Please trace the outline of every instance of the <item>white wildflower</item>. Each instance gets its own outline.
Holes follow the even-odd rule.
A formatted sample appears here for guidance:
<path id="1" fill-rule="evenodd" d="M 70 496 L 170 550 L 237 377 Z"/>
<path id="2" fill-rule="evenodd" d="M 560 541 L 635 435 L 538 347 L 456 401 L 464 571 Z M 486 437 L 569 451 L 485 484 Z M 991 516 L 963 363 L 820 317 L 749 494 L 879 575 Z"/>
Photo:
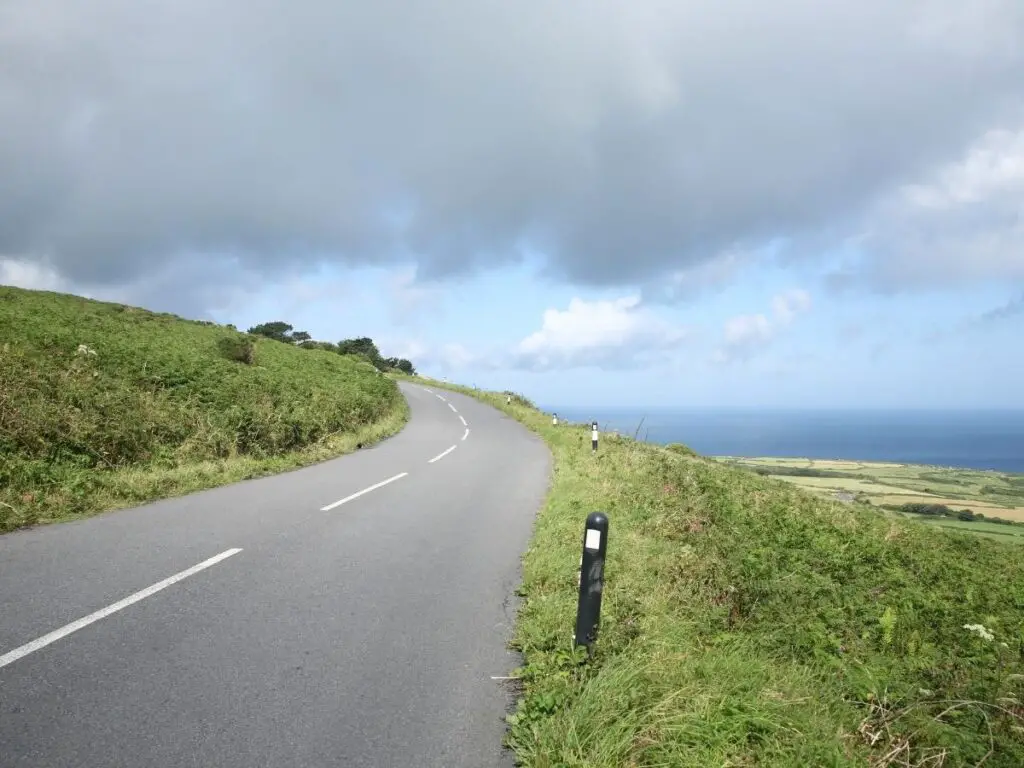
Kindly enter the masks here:
<path id="1" fill-rule="evenodd" d="M 963 628 L 978 635 L 987 641 L 990 641 L 994 639 L 993 633 L 980 624 L 964 624 Z"/>
<path id="2" fill-rule="evenodd" d="M 77 349 L 77 354 L 82 355 L 93 356 L 97 355 L 96 351 L 91 348 L 85 344 L 80 344 Z"/>

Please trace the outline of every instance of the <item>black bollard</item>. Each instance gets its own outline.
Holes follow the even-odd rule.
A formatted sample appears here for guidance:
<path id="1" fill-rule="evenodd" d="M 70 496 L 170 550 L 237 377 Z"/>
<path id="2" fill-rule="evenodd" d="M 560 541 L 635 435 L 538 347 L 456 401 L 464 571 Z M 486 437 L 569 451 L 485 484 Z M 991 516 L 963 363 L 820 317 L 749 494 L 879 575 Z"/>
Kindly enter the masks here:
<path id="1" fill-rule="evenodd" d="M 607 516 L 600 512 L 594 512 L 587 516 L 584 535 L 575 638 L 576 644 L 589 647 L 596 641 L 600 618 L 601 602 L 604 579 L 604 571 L 609 523 Z"/>

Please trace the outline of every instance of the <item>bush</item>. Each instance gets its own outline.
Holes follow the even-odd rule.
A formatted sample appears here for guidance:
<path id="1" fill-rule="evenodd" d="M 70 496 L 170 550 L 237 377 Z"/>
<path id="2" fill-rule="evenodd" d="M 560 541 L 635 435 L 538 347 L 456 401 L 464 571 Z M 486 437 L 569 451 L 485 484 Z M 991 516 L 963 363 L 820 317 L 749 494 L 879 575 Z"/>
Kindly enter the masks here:
<path id="1" fill-rule="evenodd" d="M 672 443 L 665 446 L 665 450 L 676 454 L 688 456 L 698 456 L 698 453 L 688 446 L 681 443 Z"/>
<path id="2" fill-rule="evenodd" d="M 254 364 L 255 358 L 255 346 L 252 340 L 243 336 L 232 336 L 222 338 L 218 340 L 217 345 L 221 355 L 225 359 L 250 365 Z"/>

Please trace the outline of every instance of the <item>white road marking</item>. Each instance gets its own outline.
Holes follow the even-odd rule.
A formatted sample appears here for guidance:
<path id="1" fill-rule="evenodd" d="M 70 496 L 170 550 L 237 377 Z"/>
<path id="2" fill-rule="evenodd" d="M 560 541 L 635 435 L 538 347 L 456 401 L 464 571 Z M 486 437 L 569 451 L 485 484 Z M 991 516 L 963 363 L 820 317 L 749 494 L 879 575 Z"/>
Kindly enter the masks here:
<path id="1" fill-rule="evenodd" d="M 434 394 L 433 390 L 425 387 L 423 389 L 427 392 L 433 394 Z"/>
<path id="2" fill-rule="evenodd" d="M 458 413 L 457 410 L 453 404 L 449 402 L 448 405 L 451 410 L 456 413 Z"/>
<path id="3" fill-rule="evenodd" d="M 0 669 L 38 650 L 91 624 L 115 613 L 211 566 L 242 551 L 240 548 L 232 548 L 194 566 L 135 593 L 107 607 L 79 619 L 7 653 L 0 657 Z"/>
<path id="4" fill-rule="evenodd" d="M 469 435 L 470 431 L 468 427 L 467 427 L 461 439 L 463 441 L 467 439 Z"/>
<path id="5" fill-rule="evenodd" d="M 457 445 L 453 445 L 438 455 L 431 459 L 428 463 L 433 463 L 439 460 L 457 448 Z"/>
<path id="6" fill-rule="evenodd" d="M 322 508 L 321 511 L 329 511 L 337 507 L 363 495 L 379 488 L 404 477 L 409 473 L 403 472 L 366 488 L 331 504 Z"/>
<path id="7" fill-rule="evenodd" d="M 461 415 L 460 414 L 459 418 L 461 422 L 464 426 L 468 426 L 466 421 L 464 417 Z"/>
<path id="8" fill-rule="evenodd" d="M 443 396 L 439 394 L 435 393 L 435 396 L 439 398 L 441 400 L 445 402 L 447 402 L 444 396 Z"/>

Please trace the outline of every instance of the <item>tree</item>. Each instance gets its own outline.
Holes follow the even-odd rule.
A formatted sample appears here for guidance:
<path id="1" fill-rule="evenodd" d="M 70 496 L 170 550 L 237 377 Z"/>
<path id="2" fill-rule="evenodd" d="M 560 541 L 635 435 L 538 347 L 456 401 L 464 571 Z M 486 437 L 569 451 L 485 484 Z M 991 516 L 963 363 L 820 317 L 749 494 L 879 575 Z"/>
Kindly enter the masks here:
<path id="1" fill-rule="evenodd" d="M 380 352 L 373 340 L 367 337 L 359 337 L 340 341 L 337 345 L 337 350 L 339 354 L 349 354 L 360 355 L 366 358 L 376 367 L 380 370 L 386 370 L 388 366 L 386 361 L 382 357 Z"/>
<path id="2" fill-rule="evenodd" d="M 396 366 L 399 370 L 408 375 L 412 376 L 416 373 L 415 369 L 413 365 L 409 360 L 405 359 L 399 359 Z"/>
<path id="3" fill-rule="evenodd" d="M 257 325 L 248 329 L 248 333 L 280 341 L 287 343 L 291 343 L 291 333 L 293 326 L 282 321 L 275 321 Z"/>
<path id="4" fill-rule="evenodd" d="M 261 336 L 290 344 L 299 344 L 312 341 L 312 337 L 308 332 L 302 331 L 297 331 L 293 332 L 293 325 L 281 321 L 272 321 L 274 322 L 263 323 L 252 327 L 248 329 L 248 333 Z"/>
<path id="5" fill-rule="evenodd" d="M 383 361 L 380 352 L 373 340 L 367 337 L 360 337 L 341 340 L 337 345 L 339 354 L 361 354 L 374 361 Z"/>

